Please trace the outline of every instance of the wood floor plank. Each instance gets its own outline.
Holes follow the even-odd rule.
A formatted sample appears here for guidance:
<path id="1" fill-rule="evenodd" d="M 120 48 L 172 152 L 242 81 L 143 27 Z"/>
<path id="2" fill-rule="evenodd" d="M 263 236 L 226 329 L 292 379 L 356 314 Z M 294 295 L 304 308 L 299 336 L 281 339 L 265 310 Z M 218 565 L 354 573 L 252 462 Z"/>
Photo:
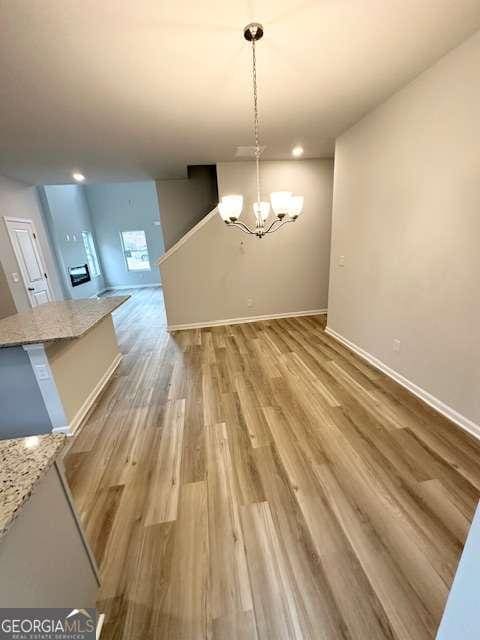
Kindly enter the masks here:
<path id="1" fill-rule="evenodd" d="M 350 502 L 328 465 L 315 466 L 316 475 L 327 498 L 328 503 L 355 553 L 387 616 L 391 627 L 392 636 L 402 640 L 432 638 L 436 629 L 436 621 L 423 606 L 417 595 L 393 561 L 388 551 L 371 525 L 366 514 L 354 503 Z"/>
<path id="2" fill-rule="evenodd" d="M 128 598 L 124 599 L 123 606 L 116 626 L 120 628 L 115 637 L 120 637 L 124 640 L 153 640 L 158 637 L 157 618 L 157 612 L 161 611 L 168 593 L 168 586 L 172 578 L 172 560 L 175 543 L 174 544 L 175 523 L 170 522 L 157 525 L 148 526 L 143 529 L 138 547 L 135 551 L 137 555 L 135 565 L 136 569 L 132 577 L 128 593 Z"/>
<path id="3" fill-rule="evenodd" d="M 254 593 L 255 613 L 260 638 L 273 638 L 281 640 L 302 638 L 301 624 L 299 618 L 299 613 L 289 579 L 287 568 L 276 529 L 272 517 L 268 502 L 247 505 L 242 507 L 242 521 L 245 538 L 249 568 Z"/>
<path id="4" fill-rule="evenodd" d="M 209 552 L 207 506 L 207 489 L 206 482 L 198 482 L 182 486 L 179 508 L 178 519 L 175 525 L 168 592 L 154 613 L 155 638 L 168 638 L 168 640 L 198 640 L 207 638 L 211 633 L 211 626 L 207 596 L 209 589 Z"/>
<path id="5" fill-rule="evenodd" d="M 480 495 L 480 444 L 325 333 L 326 316 L 299 317 L 168 333 L 161 288 L 131 290 L 132 298 L 112 314 L 124 360 L 68 449 L 64 461 L 75 504 L 99 564 L 102 581 L 97 607 L 107 615 L 102 635 L 107 640 L 305 640 L 433 640 L 468 529 Z"/>
<path id="6" fill-rule="evenodd" d="M 281 415 L 276 417 L 276 424 L 272 429 L 276 449 L 297 501 L 304 520 L 309 530 L 315 549 L 328 582 L 329 587 L 349 635 L 353 637 L 369 637 L 383 640 L 393 637 L 388 620 L 358 561 L 343 535 L 340 527 L 327 505 L 316 481 L 312 466 L 304 462 L 301 446 L 287 429 L 287 426 Z"/>
<path id="7" fill-rule="evenodd" d="M 307 526 L 295 497 L 295 493 L 273 447 L 268 446 L 255 449 L 254 454 L 277 531 L 281 533 L 280 543 L 289 575 L 289 582 L 292 586 L 295 596 L 303 638 L 315 640 L 337 639 L 350 637 L 331 590 Z"/>
<path id="8" fill-rule="evenodd" d="M 252 598 L 244 547 L 233 463 L 226 423 L 216 425 L 208 425 L 206 433 L 208 457 L 208 503 L 211 577 L 210 586 L 210 606 L 211 614 L 214 619 L 236 612 L 253 611 Z"/>
<path id="9" fill-rule="evenodd" d="M 177 516 L 178 503 L 181 480 L 181 469 L 183 434 L 185 415 L 185 399 L 171 402 L 165 415 L 161 436 L 161 442 L 151 481 L 151 489 L 149 495 L 148 509 L 145 522 L 146 526 L 175 520 Z"/>
<path id="10" fill-rule="evenodd" d="M 429 508 L 437 514 L 439 518 L 452 533 L 462 546 L 465 542 L 471 522 L 468 520 L 457 506 L 449 493 L 440 480 L 432 479 L 419 484 L 419 492 L 424 498 L 426 504 L 428 504 Z"/>
<path id="11" fill-rule="evenodd" d="M 398 502 L 399 494 L 383 483 L 384 477 L 379 477 L 352 446 L 338 428 L 330 426 L 329 430 L 324 430 L 324 443 L 331 459 L 335 459 L 335 465 L 349 492 L 368 515 L 374 527 L 386 545 L 392 557 L 402 568 L 409 582 L 422 599 L 426 607 L 435 619 L 439 619 L 443 610 L 448 592 L 443 577 L 435 570 L 443 567 L 434 567 L 431 562 L 435 552 L 433 546 L 429 546 Z"/>
<path id="12" fill-rule="evenodd" d="M 250 383 L 242 376 L 238 375 L 235 381 L 235 389 L 238 395 L 245 423 L 247 427 L 249 436 L 253 447 L 262 446 L 269 443 L 270 439 L 269 429 L 267 425 L 254 389 Z"/>
<path id="13" fill-rule="evenodd" d="M 212 625 L 212 640 L 256 640 L 258 637 L 255 619 L 253 611 L 242 611 L 233 613 L 213 620 Z"/>
<path id="14" fill-rule="evenodd" d="M 253 449 L 237 393 L 234 392 L 222 395 L 222 403 L 229 436 L 229 441 L 233 465 L 233 470 L 235 477 L 237 494 L 240 504 L 248 504 L 254 502 L 261 502 L 265 500 L 264 491 L 253 454 Z"/>

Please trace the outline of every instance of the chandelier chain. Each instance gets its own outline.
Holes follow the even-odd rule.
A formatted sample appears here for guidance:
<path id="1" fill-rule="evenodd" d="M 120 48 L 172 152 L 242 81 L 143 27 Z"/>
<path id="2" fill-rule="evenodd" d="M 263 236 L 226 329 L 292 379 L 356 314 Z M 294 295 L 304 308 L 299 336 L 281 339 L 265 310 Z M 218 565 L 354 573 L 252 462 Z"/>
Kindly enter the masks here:
<path id="1" fill-rule="evenodd" d="M 250 23 L 243 30 L 244 38 L 252 44 L 252 76 L 253 92 L 255 153 L 256 177 L 256 192 L 257 200 L 253 204 L 253 209 L 256 220 L 254 228 L 239 220 L 243 207 L 243 195 L 224 195 L 218 205 L 219 214 L 227 225 L 233 228 L 238 228 L 247 234 L 262 238 L 266 235 L 275 232 L 287 224 L 295 221 L 302 212 L 303 204 L 303 196 L 295 196 L 289 191 L 272 192 L 271 197 L 271 205 L 276 217 L 267 225 L 267 220 L 270 214 L 270 202 L 262 202 L 261 197 L 260 166 L 260 157 L 261 153 L 259 129 L 259 119 L 256 58 L 256 44 L 263 36 L 263 26 L 258 23 Z"/>
<path id="2" fill-rule="evenodd" d="M 253 87 L 254 109 L 254 125 L 255 147 L 256 171 L 257 203 L 261 201 L 260 192 L 260 178 L 259 161 L 260 155 L 259 132 L 258 102 L 257 83 L 256 58 L 255 37 L 252 40 L 252 73 Z"/>

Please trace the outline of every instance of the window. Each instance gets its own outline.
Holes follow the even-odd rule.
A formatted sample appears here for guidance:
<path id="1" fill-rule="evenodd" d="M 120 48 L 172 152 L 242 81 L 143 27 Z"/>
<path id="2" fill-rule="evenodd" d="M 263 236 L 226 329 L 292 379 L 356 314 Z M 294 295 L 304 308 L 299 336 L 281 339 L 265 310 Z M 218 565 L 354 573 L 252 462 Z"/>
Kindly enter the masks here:
<path id="1" fill-rule="evenodd" d="M 128 271 L 150 271 L 151 269 L 145 233 L 143 230 L 137 230 L 135 231 L 125 231 L 121 232 L 121 236 L 124 255 Z"/>
<path id="2" fill-rule="evenodd" d="M 87 259 L 87 261 L 91 277 L 95 278 L 101 275 L 99 264 L 92 233 L 89 231 L 82 231 L 82 237 Z"/>

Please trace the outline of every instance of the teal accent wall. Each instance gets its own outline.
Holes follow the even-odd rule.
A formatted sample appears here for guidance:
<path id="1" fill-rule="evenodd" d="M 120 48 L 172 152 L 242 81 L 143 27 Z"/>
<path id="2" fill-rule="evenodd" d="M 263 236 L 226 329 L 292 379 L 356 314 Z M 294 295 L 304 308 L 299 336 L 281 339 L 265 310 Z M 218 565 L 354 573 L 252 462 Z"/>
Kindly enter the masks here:
<path id="1" fill-rule="evenodd" d="M 97 184 L 88 185 L 84 187 L 102 263 L 106 285 L 110 287 L 123 286 L 156 285 L 160 284 L 160 272 L 155 262 L 165 251 L 160 219 L 160 213 L 155 183 L 151 181 L 140 182 Z M 129 230 L 145 230 L 151 265 L 151 271 L 133 272 L 128 271 L 124 260 L 120 232 Z"/>
<path id="2" fill-rule="evenodd" d="M 85 264 L 87 259 L 81 233 L 83 231 L 90 231 L 96 239 L 90 212 L 83 188 L 79 185 L 46 185 L 39 190 L 42 206 L 61 279 L 64 297 L 76 299 L 93 296 L 105 289 L 105 281 L 103 275 L 76 287 L 72 287 L 68 271 L 69 267 Z M 96 242 L 97 254 L 101 262 L 98 242 Z"/>

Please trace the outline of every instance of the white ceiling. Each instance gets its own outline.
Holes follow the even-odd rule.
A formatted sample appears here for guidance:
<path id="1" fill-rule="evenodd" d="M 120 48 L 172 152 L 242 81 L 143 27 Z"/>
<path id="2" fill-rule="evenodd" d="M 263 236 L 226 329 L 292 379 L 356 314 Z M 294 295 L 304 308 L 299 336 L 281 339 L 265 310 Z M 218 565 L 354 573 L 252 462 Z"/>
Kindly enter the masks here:
<path id="1" fill-rule="evenodd" d="M 264 24 L 266 34 L 258 46 L 258 68 L 262 142 L 266 145 L 265 158 L 287 158 L 293 144 L 303 143 L 306 157 L 332 156 L 336 136 L 370 109 L 480 27 L 480 1 L 470 0 L 176 0 L 167 3 L 161 0 L 0 0 L 0 173 L 35 183 L 71 183 L 71 170 L 80 169 L 90 181 L 125 180 L 181 175 L 187 164 L 232 160 L 237 146 L 251 144 L 251 105 L 250 48 L 242 36 L 243 26 L 254 19 Z"/>

